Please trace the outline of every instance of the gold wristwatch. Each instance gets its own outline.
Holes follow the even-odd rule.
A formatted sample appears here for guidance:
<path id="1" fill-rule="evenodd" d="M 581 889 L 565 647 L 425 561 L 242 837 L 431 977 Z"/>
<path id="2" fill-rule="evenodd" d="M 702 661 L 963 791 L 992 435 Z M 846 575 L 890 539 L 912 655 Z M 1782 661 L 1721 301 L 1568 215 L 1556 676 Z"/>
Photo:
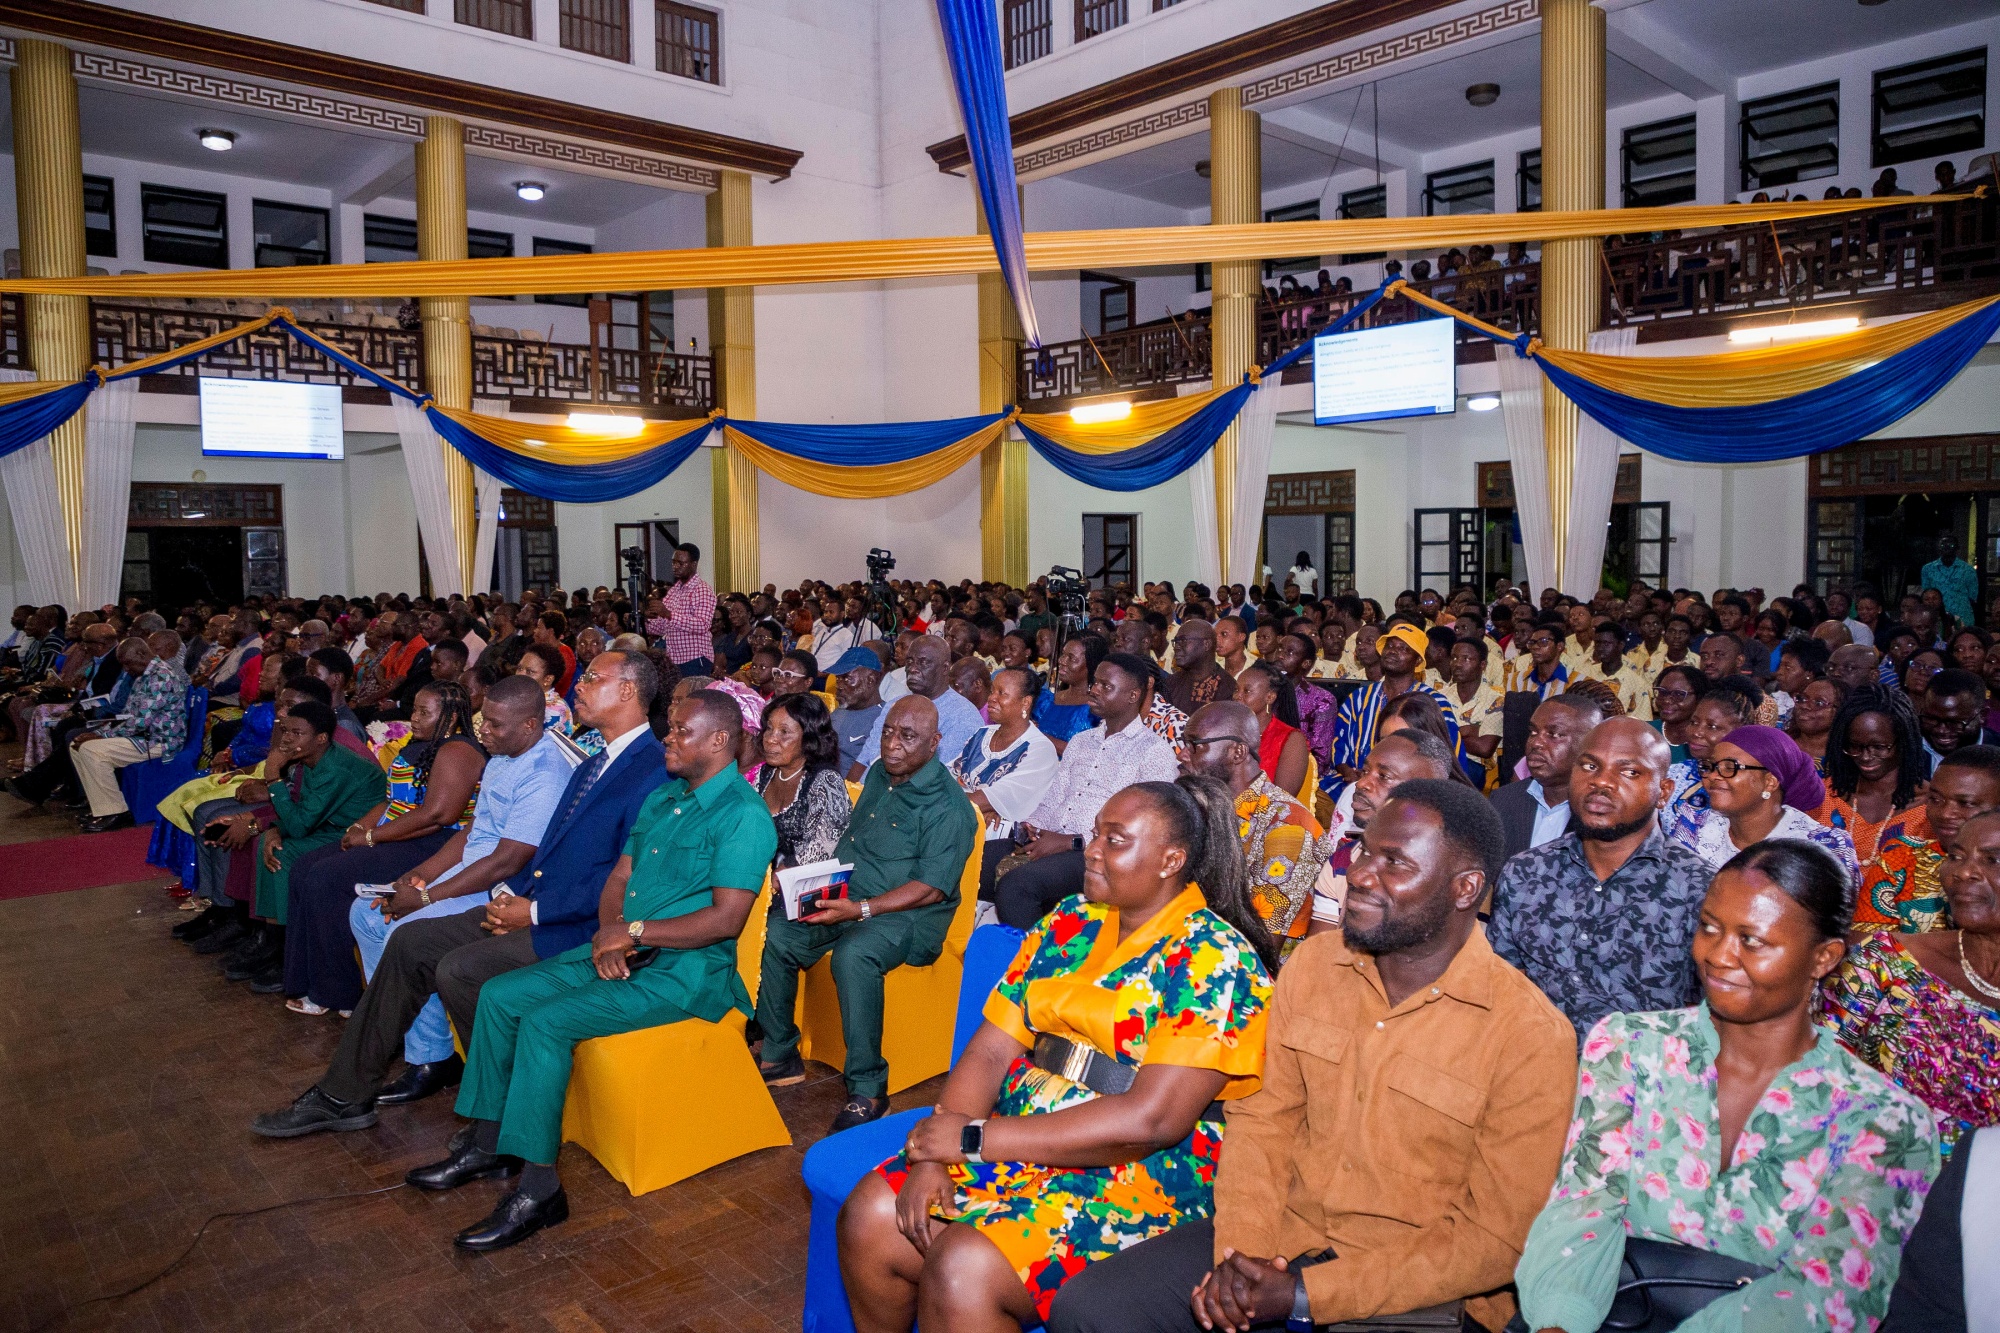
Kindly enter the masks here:
<path id="1" fill-rule="evenodd" d="M 640 941 L 646 922 L 642 920 L 635 920 L 627 923 L 627 931 L 630 938 L 635 944 Z"/>

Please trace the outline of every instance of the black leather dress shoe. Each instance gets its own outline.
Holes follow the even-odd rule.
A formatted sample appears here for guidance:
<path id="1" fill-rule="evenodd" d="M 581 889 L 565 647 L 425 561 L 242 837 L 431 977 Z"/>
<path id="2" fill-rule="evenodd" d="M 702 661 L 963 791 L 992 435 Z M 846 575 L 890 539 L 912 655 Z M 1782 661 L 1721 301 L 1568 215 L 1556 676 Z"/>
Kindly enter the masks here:
<path id="1" fill-rule="evenodd" d="M 263 973 L 275 962 L 282 968 L 283 944 L 273 933 L 266 932 L 262 939 L 234 950 L 223 962 L 223 975 L 226 981 L 237 982 L 251 980 Z"/>
<path id="2" fill-rule="evenodd" d="M 379 1105 L 399 1105 L 420 1101 L 448 1088 L 457 1086 L 462 1080 L 464 1066 L 461 1058 L 454 1054 L 443 1061 L 406 1066 L 402 1074 L 381 1089 L 376 1098 Z"/>
<path id="3" fill-rule="evenodd" d="M 890 1104 L 888 1097 L 873 1098 L 852 1094 L 833 1122 L 829 1133 L 839 1133 L 845 1130 L 880 1119 L 887 1113 Z"/>
<path id="4" fill-rule="evenodd" d="M 566 1194 L 560 1190 L 547 1200 L 537 1203 L 517 1190 L 506 1197 L 484 1221 L 459 1233 L 454 1242 L 459 1248 L 479 1252 L 489 1252 L 505 1248 L 522 1241 L 541 1229 L 565 1221 L 568 1216 Z"/>
<path id="5" fill-rule="evenodd" d="M 192 947 L 197 955 L 211 956 L 229 951 L 246 939 L 251 933 L 247 924 L 232 909 L 229 919 L 197 941 Z"/>
<path id="6" fill-rule="evenodd" d="M 258 1116 L 252 1123 L 253 1132 L 265 1137 L 288 1138 L 324 1131 L 343 1131 L 364 1129 L 376 1125 L 378 1117 L 371 1102 L 342 1103 L 321 1092 L 316 1085 L 302 1095 L 290 1106 L 280 1111 Z"/>
<path id="7" fill-rule="evenodd" d="M 175 925 L 170 932 L 174 938 L 191 943 L 212 933 L 234 917 L 234 908 L 211 906 L 204 911 Z"/>
<path id="8" fill-rule="evenodd" d="M 263 968 L 248 979 L 248 988 L 253 994 L 281 994 L 285 991 L 284 968 L 284 961 L 281 955 L 272 960 Z"/>
<path id="9" fill-rule="evenodd" d="M 86 834 L 102 833 L 134 826 L 136 820 L 128 810 L 112 814 L 89 818 L 80 822 L 79 831 Z"/>
<path id="10" fill-rule="evenodd" d="M 468 1125 L 453 1137 L 449 1146 L 450 1155 L 444 1160 L 408 1171 L 405 1178 L 410 1185 L 429 1191 L 446 1191 L 477 1179 L 510 1177 L 522 1170 L 522 1160 L 518 1157 L 487 1152 L 474 1145 L 474 1129 Z"/>

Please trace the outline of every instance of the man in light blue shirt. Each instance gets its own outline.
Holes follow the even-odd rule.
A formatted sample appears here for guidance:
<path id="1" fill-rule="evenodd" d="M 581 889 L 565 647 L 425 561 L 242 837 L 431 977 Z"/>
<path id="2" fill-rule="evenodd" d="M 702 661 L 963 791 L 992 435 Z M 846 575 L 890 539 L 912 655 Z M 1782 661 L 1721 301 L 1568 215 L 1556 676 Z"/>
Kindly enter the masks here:
<path id="1" fill-rule="evenodd" d="M 1941 594 L 1945 611 L 1959 621 L 1960 625 L 1976 625 L 1978 619 L 1974 599 L 1978 596 L 1979 580 L 1978 570 L 1958 558 L 1958 543 L 1950 536 L 1942 536 L 1937 543 L 1937 559 L 1925 564 L 1920 571 L 1920 586 L 1925 589 L 1936 589 Z"/>
<path id="2" fill-rule="evenodd" d="M 362 958 L 364 975 L 371 977 L 393 930 L 406 921 L 449 915 L 485 907 L 492 899 L 492 890 L 528 864 L 555 814 L 581 752 L 569 740 L 542 727 L 542 699 L 530 681 L 526 690 L 514 684 L 528 678 L 512 676 L 492 687 L 482 714 L 483 740 L 490 757 L 481 777 L 472 823 L 458 831 L 438 852 L 395 882 L 396 894 L 383 900 L 356 899 L 349 917 Z M 382 1092 L 398 1101 L 410 1101 L 458 1083 L 461 1067 L 441 1000 L 434 993 L 405 1035 L 404 1054 L 408 1069 Z"/>
<path id="3" fill-rule="evenodd" d="M 1532 716 L 1523 758 L 1529 773 L 1528 781 L 1508 783 L 1492 795 L 1491 802 L 1501 816 L 1508 857 L 1553 841 L 1569 830 L 1571 815 L 1569 789 L 1571 770 L 1584 737 L 1604 719 L 1603 706 L 1588 693 L 1556 695 L 1539 705 Z"/>
<path id="4" fill-rule="evenodd" d="M 905 671 L 909 693 L 929 699 L 937 710 L 940 739 L 938 753 L 957 755 L 969 739 L 986 725 L 977 708 L 949 687 L 950 650 L 941 638 L 925 635 L 909 648 Z M 876 718 L 860 755 L 846 776 L 851 781 L 862 781 L 869 766 L 880 757 L 882 726 L 888 712 L 886 708 Z"/>

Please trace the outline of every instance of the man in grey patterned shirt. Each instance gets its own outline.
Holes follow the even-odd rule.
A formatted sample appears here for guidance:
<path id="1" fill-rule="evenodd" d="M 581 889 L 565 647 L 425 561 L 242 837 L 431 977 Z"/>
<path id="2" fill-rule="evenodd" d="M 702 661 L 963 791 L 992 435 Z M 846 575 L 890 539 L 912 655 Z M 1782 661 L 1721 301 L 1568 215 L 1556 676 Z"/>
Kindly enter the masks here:
<path id="1" fill-rule="evenodd" d="M 1489 938 L 1496 953 L 1522 970 L 1569 1018 L 1581 1039 L 1607 1013 L 1681 1008 L 1701 997 L 1690 948 L 1711 874 L 1703 860 L 1659 831 L 1657 813 L 1671 796 L 1670 749 L 1661 734 L 1631 718 L 1614 718 L 1592 729 L 1579 748 L 1568 790 L 1577 827 L 1558 838 L 1508 859 L 1496 886 Z"/>

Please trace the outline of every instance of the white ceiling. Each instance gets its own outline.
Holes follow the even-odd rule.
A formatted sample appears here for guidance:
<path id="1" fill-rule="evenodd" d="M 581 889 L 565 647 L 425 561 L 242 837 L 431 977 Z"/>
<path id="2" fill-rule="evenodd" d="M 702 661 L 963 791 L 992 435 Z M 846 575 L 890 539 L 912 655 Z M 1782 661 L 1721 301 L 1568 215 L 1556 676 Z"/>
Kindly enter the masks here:
<path id="1" fill-rule="evenodd" d="M 366 199 L 357 195 L 345 202 L 364 203 L 376 197 L 414 202 L 414 152 L 411 143 L 237 108 L 204 105 L 85 83 L 78 88 L 83 151 L 110 157 L 335 191 L 336 196 L 366 187 Z M 472 210 L 588 228 L 604 225 L 659 201 L 666 191 L 643 183 L 470 154 L 467 159 L 467 204 Z M 238 137 L 232 150 L 220 154 L 199 146 L 198 133 L 207 127 L 231 131 Z M 546 199 L 532 205 L 515 196 L 514 183 L 529 178 L 547 186 Z M 11 115 L 6 99 L 0 99 L 0 136 L 11 135 Z"/>
<path id="2" fill-rule="evenodd" d="M 1915 36 L 2000 14 L 2000 0 L 1890 0 L 1872 6 L 1841 0 L 1608 0 L 1610 30 L 1606 63 L 1606 106 L 1617 109 L 1679 91 L 1692 94 L 1751 74 Z M 1538 33 L 1392 72 L 1376 81 L 1264 110 L 1264 189 L 1273 194 L 1356 167 L 1375 167 L 1378 134 L 1385 166 L 1465 143 L 1532 129 L 1540 120 L 1540 41 Z M 1209 152 L 1207 134 L 1198 133 L 1064 172 L 1064 178 L 1182 209 L 1200 209 L 1208 203 L 1208 185 L 1193 169 Z M 1478 82 L 1499 84 L 1499 100 L 1483 108 L 1468 104 L 1464 91 Z"/>
<path id="3" fill-rule="evenodd" d="M 1607 4 L 1617 26 L 1620 14 L 1629 14 L 1670 31 L 1700 54 L 1712 73 L 1737 77 L 1853 51 L 1995 16 L 2000 10 L 1997 0 L 1892 0 L 1865 6 L 1853 0 L 1643 0 L 1636 4 Z"/>

